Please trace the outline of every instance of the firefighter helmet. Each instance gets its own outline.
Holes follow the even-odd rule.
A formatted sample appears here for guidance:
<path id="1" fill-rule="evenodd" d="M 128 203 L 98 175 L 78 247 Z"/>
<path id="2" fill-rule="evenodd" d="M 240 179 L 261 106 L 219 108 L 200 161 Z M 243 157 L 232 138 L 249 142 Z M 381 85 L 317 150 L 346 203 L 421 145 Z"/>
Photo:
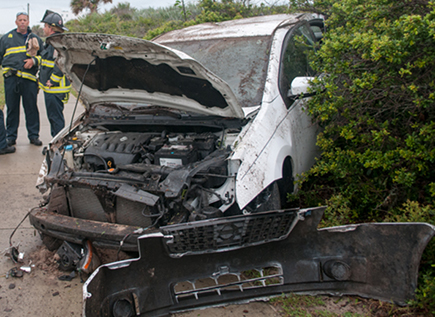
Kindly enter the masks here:
<path id="1" fill-rule="evenodd" d="M 46 23 L 50 25 L 51 26 L 60 28 L 65 31 L 69 31 L 68 30 L 63 24 L 63 20 L 61 16 L 58 13 L 48 10 L 47 9 L 41 21 L 42 23 Z"/>

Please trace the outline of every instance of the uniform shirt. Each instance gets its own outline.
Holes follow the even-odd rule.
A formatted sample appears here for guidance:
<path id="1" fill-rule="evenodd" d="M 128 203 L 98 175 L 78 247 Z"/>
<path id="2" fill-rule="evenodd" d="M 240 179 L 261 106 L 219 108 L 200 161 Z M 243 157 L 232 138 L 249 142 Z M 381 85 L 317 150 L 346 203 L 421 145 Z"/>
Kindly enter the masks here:
<path id="1" fill-rule="evenodd" d="M 55 94 L 60 93 L 64 93 L 68 94 L 71 89 L 71 85 L 69 81 L 55 63 L 55 60 L 57 55 L 57 51 L 55 51 L 54 47 L 46 43 L 45 42 L 43 51 L 41 53 L 41 62 L 39 87 L 46 93 L 51 93 Z M 52 85 L 51 87 L 46 86 L 48 79 Z"/>
<path id="2" fill-rule="evenodd" d="M 12 71 L 14 75 L 37 82 L 37 78 L 36 76 L 41 60 L 40 54 L 43 43 L 41 39 L 28 28 L 26 35 L 21 34 L 15 29 L 2 36 L 0 40 L 0 60 L 3 70 L 3 74 L 5 74 Z M 39 44 L 39 49 L 36 54 L 36 56 L 32 56 L 27 52 L 28 42 L 32 38 L 36 38 Z M 24 59 L 33 58 L 34 66 L 30 69 L 24 69 Z"/>

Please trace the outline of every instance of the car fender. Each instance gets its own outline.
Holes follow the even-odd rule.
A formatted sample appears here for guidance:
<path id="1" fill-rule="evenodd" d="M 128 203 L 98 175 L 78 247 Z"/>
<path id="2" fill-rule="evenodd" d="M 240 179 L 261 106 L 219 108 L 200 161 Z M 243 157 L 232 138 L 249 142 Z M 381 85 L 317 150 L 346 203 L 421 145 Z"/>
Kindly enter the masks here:
<path id="1" fill-rule="evenodd" d="M 286 157 L 290 157 L 293 163 L 293 177 L 310 168 L 314 161 L 314 155 L 317 130 L 308 117 L 302 110 L 303 102 L 298 100 L 288 111 L 279 97 L 273 102 L 269 104 L 264 104 L 249 129 L 237 143 L 232 159 L 239 159 L 241 163 L 236 180 L 236 194 L 238 206 L 242 209 L 264 189 L 274 181 L 282 178 L 282 166 Z"/>

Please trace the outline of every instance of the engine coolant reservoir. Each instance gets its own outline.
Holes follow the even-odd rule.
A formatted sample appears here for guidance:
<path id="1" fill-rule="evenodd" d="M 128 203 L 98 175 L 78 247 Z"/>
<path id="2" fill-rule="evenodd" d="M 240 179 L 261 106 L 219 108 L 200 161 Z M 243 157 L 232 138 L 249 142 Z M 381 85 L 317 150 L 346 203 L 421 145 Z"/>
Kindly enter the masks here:
<path id="1" fill-rule="evenodd" d="M 72 169 L 74 168 L 73 148 L 73 145 L 66 145 L 64 148 L 64 158 L 68 167 Z"/>

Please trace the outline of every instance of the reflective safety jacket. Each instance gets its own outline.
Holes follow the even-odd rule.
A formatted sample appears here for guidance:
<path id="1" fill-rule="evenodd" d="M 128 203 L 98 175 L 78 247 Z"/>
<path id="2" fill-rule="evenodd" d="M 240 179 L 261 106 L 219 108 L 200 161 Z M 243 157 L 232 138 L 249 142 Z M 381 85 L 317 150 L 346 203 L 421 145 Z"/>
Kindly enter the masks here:
<path id="1" fill-rule="evenodd" d="M 28 28 L 26 36 L 20 33 L 15 29 L 2 36 L 0 40 L 0 62 L 3 69 L 2 71 L 4 76 L 8 76 L 13 75 L 34 81 L 38 81 L 36 75 L 41 62 L 40 54 L 43 43 L 41 39 Z M 31 56 L 27 51 L 30 38 L 36 38 L 39 44 L 39 48 L 35 56 Z M 34 62 L 34 66 L 30 69 L 24 69 L 24 59 L 32 58 Z"/>
<path id="2" fill-rule="evenodd" d="M 57 52 L 54 47 L 46 43 L 45 42 L 43 50 L 41 53 L 41 64 L 39 78 L 39 86 L 45 93 L 56 94 L 67 94 L 64 96 L 59 96 L 60 100 L 61 98 L 64 104 L 68 101 L 69 93 L 71 89 L 71 85 L 69 81 L 55 63 Z M 47 81 L 50 81 L 52 87 L 46 86 Z"/>

